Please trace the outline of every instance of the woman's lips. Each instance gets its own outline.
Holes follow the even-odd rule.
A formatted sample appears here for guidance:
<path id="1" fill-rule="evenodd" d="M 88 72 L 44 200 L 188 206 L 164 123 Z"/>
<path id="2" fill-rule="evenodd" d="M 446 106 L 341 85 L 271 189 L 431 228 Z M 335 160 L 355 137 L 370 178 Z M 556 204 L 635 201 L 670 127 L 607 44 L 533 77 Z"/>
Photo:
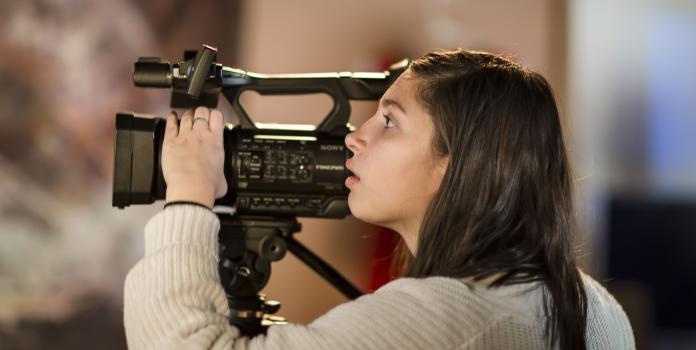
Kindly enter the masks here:
<path id="1" fill-rule="evenodd" d="M 351 187 L 358 183 L 360 180 L 357 176 L 353 175 L 346 178 L 345 182 L 345 186 L 350 189 L 351 189 Z"/>
<path id="2" fill-rule="evenodd" d="M 346 178 L 345 182 L 345 186 L 349 189 L 360 181 L 360 179 L 355 173 L 352 162 L 352 159 L 348 159 L 346 162 L 346 167 L 350 172 L 352 175 Z"/>

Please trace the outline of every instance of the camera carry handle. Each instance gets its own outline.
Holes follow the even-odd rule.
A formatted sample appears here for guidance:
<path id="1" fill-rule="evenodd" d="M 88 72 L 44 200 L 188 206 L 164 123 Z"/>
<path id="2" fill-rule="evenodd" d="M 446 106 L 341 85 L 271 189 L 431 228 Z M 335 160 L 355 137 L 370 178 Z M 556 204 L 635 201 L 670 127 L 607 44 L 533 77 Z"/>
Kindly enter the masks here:
<path id="1" fill-rule="evenodd" d="M 152 57 L 142 57 L 135 63 L 133 80 L 136 86 L 143 87 L 171 88 L 171 108 L 194 108 L 198 106 L 217 107 L 220 92 L 224 95 L 238 115 L 241 129 L 258 129 L 241 104 L 239 98 L 244 91 L 251 90 L 263 95 L 293 95 L 319 93 L 324 93 L 330 96 L 334 104 L 331 110 L 318 126 L 316 131 L 321 133 L 336 134 L 344 133 L 351 111 L 349 100 L 378 100 L 384 92 L 408 67 L 409 60 L 405 59 L 393 64 L 385 72 L 343 72 L 288 74 L 261 74 L 225 66 L 215 62 L 217 49 L 204 44 L 199 51 L 185 50 L 184 61 L 175 64 Z"/>

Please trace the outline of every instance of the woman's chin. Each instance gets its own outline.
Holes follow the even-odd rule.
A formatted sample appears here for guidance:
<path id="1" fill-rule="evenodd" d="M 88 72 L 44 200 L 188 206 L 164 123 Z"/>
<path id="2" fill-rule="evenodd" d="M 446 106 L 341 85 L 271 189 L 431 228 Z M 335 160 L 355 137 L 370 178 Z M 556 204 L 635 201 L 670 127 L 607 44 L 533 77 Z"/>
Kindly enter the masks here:
<path id="1" fill-rule="evenodd" d="M 351 212 L 351 215 L 357 219 L 368 224 L 379 225 L 383 222 L 376 214 L 379 214 L 373 209 L 371 209 L 366 206 L 365 203 L 361 203 L 355 199 L 352 195 L 349 195 L 348 200 L 348 206 Z"/>
<path id="2" fill-rule="evenodd" d="M 355 197 L 355 194 L 351 192 L 348 197 L 348 206 L 353 217 L 364 222 L 371 223 L 364 207 Z"/>
<path id="3" fill-rule="evenodd" d="M 348 196 L 347 201 L 348 205 L 351 215 L 359 219 L 360 219 L 359 214 L 359 209 L 355 202 L 353 193 L 351 191 Z"/>

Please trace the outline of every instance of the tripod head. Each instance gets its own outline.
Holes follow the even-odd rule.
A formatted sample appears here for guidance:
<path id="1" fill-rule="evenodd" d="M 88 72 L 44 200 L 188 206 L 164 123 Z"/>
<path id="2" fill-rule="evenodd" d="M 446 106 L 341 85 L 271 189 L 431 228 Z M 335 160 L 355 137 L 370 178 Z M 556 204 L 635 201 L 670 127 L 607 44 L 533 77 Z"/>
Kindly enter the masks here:
<path id="1" fill-rule="evenodd" d="M 265 286 L 270 278 L 271 268 L 271 262 L 277 261 L 283 258 L 287 251 L 286 239 L 291 238 L 293 234 L 300 231 L 301 225 L 295 218 L 281 219 L 270 217 L 243 217 L 225 214 L 218 214 L 221 224 L 221 228 L 218 238 L 220 246 L 220 261 L 218 267 L 221 282 L 226 293 L 231 312 L 230 323 L 238 326 L 243 334 L 252 335 L 263 333 L 269 325 L 285 323 L 282 318 L 270 316 L 278 311 L 280 303 L 268 300 L 260 292 Z"/>
<path id="2" fill-rule="evenodd" d="M 260 292 L 265 286 L 270 278 L 271 262 L 278 261 L 283 258 L 288 250 L 320 275 L 351 300 L 360 297 L 363 293 L 334 269 L 295 239 L 293 235 L 301 230 L 301 225 L 294 216 L 285 218 L 254 216 L 241 216 L 217 213 L 222 225 L 218 238 L 220 246 L 220 260 L 218 268 L 222 285 L 226 292 L 229 306 L 231 311 L 230 322 L 240 328 L 242 334 L 251 336 L 264 333 L 269 325 L 286 323 L 282 317 L 272 316 L 280 307 L 280 303 L 268 300 Z"/>

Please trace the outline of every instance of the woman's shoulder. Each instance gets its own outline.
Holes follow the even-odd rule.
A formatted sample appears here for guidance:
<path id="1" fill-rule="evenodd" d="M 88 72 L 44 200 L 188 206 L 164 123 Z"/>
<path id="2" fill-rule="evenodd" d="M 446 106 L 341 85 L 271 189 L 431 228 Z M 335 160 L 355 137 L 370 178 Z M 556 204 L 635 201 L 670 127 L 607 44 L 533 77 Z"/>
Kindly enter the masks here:
<path id="1" fill-rule="evenodd" d="M 511 319 L 527 321 L 535 320 L 539 315 L 537 311 L 541 301 L 539 283 L 529 283 L 492 288 L 488 288 L 489 280 L 475 282 L 470 279 L 465 279 L 437 276 L 422 278 L 400 278 L 389 283 L 378 290 L 374 295 L 381 295 L 401 296 L 411 300 L 411 304 L 418 304 L 442 314 L 449 314 L 453 311 L 465 316 L 466 320 L 470 322 L 474 320 L 482 325 L 489 325 L 493 323 Z"/>
<path id="2" fill-rule="evenodd" d="M 337 306 L 308 325 L 305 331 L 313 337 L 335 341 L 333 346 L 323 348 L 362 348 L 443 349 L 476 347 L 481 348 L 540 348 L 542 336 L 530 325 L 518 323 L 516 329 L 521 332 L 512 332 L 497 331 L 502 327 L 507 329 L 512 318 L 508 311 L 496 307 L 496 305 L 472 291 L 460 280 L 444 277 L 429 277 L 425 278 L 402 278 L 392 281 L 373 293 L 367 294 L 355 300 Z M 282 326 L 268 333 L 289 332 L 290 328 Z"/>
<path id="3" fill-rule="evenodd" d="M 592 298 L 592 301 L 601 304 L 614 307 L 621 307 L 620 305 L 609 291 L 600 283 L 595 279 L 588 274 L 580 270 L 580 274 L 582 278 L 588 298 L 588 303 L 590 302 L 590 298 Z"/>
<path id="4" fill-rule="evenodd" d="M 588 319 L 592 317 L 597 317 L 605 319 L 608 321 L 623 322 L 628 322 L 625 312 L 621 305 L 605 287 L 589 275 L 581 271 L 581 274 L 585 287 L 588 309 Z"/>
<path id="5" fill-rule="evenodd" d="M 490 300 L 481 292 L 486 290 L 483 286 L 484 282 L 479 282 L 473 283 L 469 280 L 450 277 L 438 276 L 420 278 L 409 278 L 405 277 L 394 280 L 385 285 L 374 293 L 377 295 L 387 293 L 408 295 L 413 298 L 426 300 L 432 302 L 434 298 L 445 298 L 459 302 L 463 299 L 469 300 L 473 303 L 480 303 L 489 304 Z"/>
<path id="6" fill-rule="evenodd" d="M 543 336 L 543 328 L 539 326 L 546 320 L 543 307 L 545 288 L 543 282 L 533 282 L 489 288 L 486 281 L 472 282 L 471 280 L 446 277 L 429 277 L 425 278 L 400 278 L 389 283 L 373 293 L 373 297 L 380 299 L 379 305 L 387 308 L 393 303 L 422 315 L 432 314 L 442 316 L 455 324 L 465 324 L 474 325 L 472 330 L 505 328 L 524 329 L 529 335 L 528 340 L 540 340 Z M 622 307 L 605 287 L 588 275 L 581 272 L 587 297 L 587 330 L 588 348 L 593 349 L 607 348 L 628 349 L 635 348 L 631 326 Z"/>
<path id="7" fill-rule="evenodd" d="M 595 347 L 591 347 L 593 341 L 600 341 L 610 335 L 614 344 L 615 348 L 635 348 L 632 328 L 625 312 L 621 305 L 607 289 L 592 277 L 581 271 L 587 297 L 587 336 L 589 348 L 601 348 L 601 344 L 595 344 Z"/>
<path id="8" fill-rule="evenodd" d="M 510 314 L 527 318 L 543 318 L 543 308 L 545 287 L 543 282 L 535 282 L 507 285 L 489 288 L 486 280 L 473 282 L 469 279 L 462 279 L 447 277 L 429 277 L 425 278 L 400 278 L 389 283 L 378 290 L 376 294 L 384 293 L 408 295 L 408 297 L 428 304 L 441 303 L 445 307 L 469 308 L 473 307 L 482 310 L 494 310 L 499 314 Z M 597 327 L 615 329 L 630 333 L 631 327 L 625 312 L 620 304 L 605 287 L 589 275 L 581 271 L 581 275 L 587 298 L 588 328 Z"/>
<path id="9" fill-rule="evenodd" d="M 447 277 L 427 277 L 425 278 L 400 278 L 385 285 L 373 293 L 365 295 L 353 301 L 338 306 L 309 325 L 313 329 L 333 334 L 338 334 L 352 328 L 354 334 L 371 334 L 371 337 L 397 338 L 410 342 L 410 348 L 451 348 L 474 342 L 488 342 L 490 334 L 499 334 L 496 330 L 518 320 L 512 313 L 479 293 L 476 288 L 472 289 L 461 280 Z M 534 348 L 541 338 L 535 331 L 532 337 L 521 339 L 510 339 L 498 336 L 496 341 L 510 341 L 532 345 L 523 348 Z M 532 328 L 525 325 L 517 323 L 523 331 Z"/>
<path id="10" fill-rule="evenodd" d="M 376 296 L 384 296 L 389 295 L 393 297 L 398 296 L 409 299 L 413 302 L 426 304 L 432 307 L 440 304 L 446 308 L 455 309 L 470 305 L 486 304 L 486 300 L 479 297 L 459 279 L 439 276 L 419 278 L 399 278 L 388 283 L 379 289 L 373 294 Z"/>
<path id="11" fill-rule="evenodd" d="M 387 304 L 399 299 L 401 306 L 420 319 L 436 326 L 438 330 L 443 331 L 440 337 L 451 337 L 449 344 L 465 344 L 487 348 L 542 348 L 544 343 L 543 329 L 538 326 L 538 320 L 535 310 L 529 304 L 539 298 L 537 294 L 538 286 L 534 283 L 497 288 L 493 290 L 485 287 L 486 281 L 473 282 L 466 279 L 439 277 L 403 278 L 391 282 L 373 294 Z"/>

